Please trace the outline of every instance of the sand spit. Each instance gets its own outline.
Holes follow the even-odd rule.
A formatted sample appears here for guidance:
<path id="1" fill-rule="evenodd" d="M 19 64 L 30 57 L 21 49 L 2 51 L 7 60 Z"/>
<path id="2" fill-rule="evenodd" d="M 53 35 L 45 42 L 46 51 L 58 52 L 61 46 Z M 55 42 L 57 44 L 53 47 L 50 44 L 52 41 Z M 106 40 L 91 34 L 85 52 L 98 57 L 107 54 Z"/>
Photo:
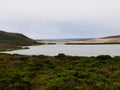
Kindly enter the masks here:
<path id="1" fill-rule="evenodd" d="M 97 39 L 83 40 L 37 40 L 37 42 L 45 44 L 54 44 L 58 45 L 71 44 L 119 44 L 120 42 L 120 38 L 107 38 L 103 39 L 105 38 L 99 38 L 101 39 Z"/>

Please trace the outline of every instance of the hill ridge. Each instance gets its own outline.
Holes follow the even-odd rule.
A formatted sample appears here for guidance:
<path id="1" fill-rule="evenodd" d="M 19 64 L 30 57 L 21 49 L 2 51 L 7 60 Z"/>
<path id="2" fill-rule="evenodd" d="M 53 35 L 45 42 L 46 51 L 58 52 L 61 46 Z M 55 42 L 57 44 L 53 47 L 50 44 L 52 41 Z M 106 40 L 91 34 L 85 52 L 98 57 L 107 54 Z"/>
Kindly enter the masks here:
<path id="1" fill-rule="evenodd" d="M 30 38 L 29 38 L 26 36 L 20 33 L 8 32 L 0 30 L 0 44 L 9 44 L 13 45 L 24 46 L 29 45 L 36 44 L 38 43 L 34 40 Z"/>

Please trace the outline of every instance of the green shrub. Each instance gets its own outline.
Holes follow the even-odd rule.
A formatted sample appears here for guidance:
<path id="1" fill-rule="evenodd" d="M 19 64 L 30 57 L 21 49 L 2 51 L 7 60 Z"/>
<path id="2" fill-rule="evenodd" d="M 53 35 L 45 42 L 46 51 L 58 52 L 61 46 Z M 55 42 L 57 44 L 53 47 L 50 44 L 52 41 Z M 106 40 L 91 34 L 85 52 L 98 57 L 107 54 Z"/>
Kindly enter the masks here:
<path id="1" fill-rule="evenodd" d="M 96 59 L 101 60 L 107 60 L 112 59 L 112 57 L 108 55 L 100 55 L 96 57 Z"/>
<path id="2" fill-rule="evenodd" d="M 64 53 L 60 53 L 60 55 L 59 53 L 57 57 L 60 58 L 65 57 L 65 54 Z"/>
<path id="3" fill-rule="evenodd" d="M 34 56 L 18 55 L 0 54 L 0 90 L 85 90 L 119 90 L 120 86 L 120 70 L 120 57 L 117 56 L 117 57 L 102 56 L 92 57 L 83 57 L 65 56 L 64 54 L 56 56 L 56 57 L 40 55 L 38 56 Z"/>

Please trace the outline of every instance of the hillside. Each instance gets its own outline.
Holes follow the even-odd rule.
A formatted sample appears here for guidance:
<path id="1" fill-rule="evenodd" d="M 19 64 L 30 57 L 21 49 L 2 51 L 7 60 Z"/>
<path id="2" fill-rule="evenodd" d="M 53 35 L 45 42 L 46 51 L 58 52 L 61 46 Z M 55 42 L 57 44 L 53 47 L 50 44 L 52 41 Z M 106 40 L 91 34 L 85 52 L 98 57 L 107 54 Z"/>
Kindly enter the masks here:
<path id="1" fill-rule="evenodd" d="M 18 33 L 12 33 L 1 31 L 0 32 L 0 44 L 8 44 L 21 46 L 30 45 L 37 44 L 37 42 L 36 41 L 29 38 L 22 34 Z"/>
<path id="2" fill-rule="evenodd" d="M 120 35 L 116 35 L 112 36 L 104 37 L 105 38 L 120 38 Z"/>
<path id="3" fill-rule="evenodd" d="M 13 33 L 2 31 L 0 31 L 0 51 L 4 51 L 8 50 L 6 51 L 10 50 L 21 49 L 23 48 L 19 46 L 35 45 L 38 44 L 36 41 L 29 38 L 22 34 L 18 33 Z"/>

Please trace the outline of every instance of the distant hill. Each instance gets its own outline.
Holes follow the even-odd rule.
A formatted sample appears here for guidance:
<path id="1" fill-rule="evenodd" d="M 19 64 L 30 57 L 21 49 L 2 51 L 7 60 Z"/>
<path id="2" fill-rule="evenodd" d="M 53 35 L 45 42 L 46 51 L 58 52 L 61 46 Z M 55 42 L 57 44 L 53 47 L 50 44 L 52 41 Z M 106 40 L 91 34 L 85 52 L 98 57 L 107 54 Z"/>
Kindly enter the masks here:
<path id="1" fill-rule="evenodd" d="M 115 36 L 111 36 L 100 38 L 95 38 L 81 39 L 74 39 L 60 40 L 36 40 L 39 42 L 45 44 L 58 44 L 59 45 L 60 44 L 65 45 L 63 44 L 68 45 L 73 45 L 86 44 L 120 44 L 120 35 L 113 35 Z"/>
<path id="2" fill-rule="evenodd" d="M 23 46 L 36 44 L 38 43 L 36 41 L 31 39 L 24 35 L 19 33 L 13 33 L 2 31 L 0 31 L 0 44 L 5 44 L 14 45 Z"/>
<path id="3" fill-rule="evenodd" d="M 120 38 L 120 35 L 115 35 L 113 36 L 109 36 L 103 38 Z"/>

